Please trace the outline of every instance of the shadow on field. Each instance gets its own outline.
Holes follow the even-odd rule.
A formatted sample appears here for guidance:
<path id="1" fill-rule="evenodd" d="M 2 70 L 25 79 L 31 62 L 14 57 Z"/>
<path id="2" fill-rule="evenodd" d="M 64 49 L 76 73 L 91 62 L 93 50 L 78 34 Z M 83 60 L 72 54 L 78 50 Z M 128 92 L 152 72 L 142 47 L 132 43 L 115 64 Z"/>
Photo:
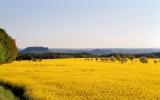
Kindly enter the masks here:
<path id="1" fill-rule="evenodd" d="M 32 100 L 31 97 L 27 96 L 26 93 L 26 89 L 23 87 L 19 87 L 3 81 L 0 81 L 0 86 L 4 87 L 6 89 L 10 90 L 18 99 L 19 100 Z"/>

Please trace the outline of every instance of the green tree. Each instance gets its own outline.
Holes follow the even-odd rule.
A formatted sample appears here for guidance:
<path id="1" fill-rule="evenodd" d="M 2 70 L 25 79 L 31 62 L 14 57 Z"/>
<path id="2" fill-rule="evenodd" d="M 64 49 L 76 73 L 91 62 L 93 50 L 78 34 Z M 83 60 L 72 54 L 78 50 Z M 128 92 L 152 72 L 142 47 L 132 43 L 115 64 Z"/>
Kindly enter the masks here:
<path id="1" fill-rule="evenodd" d="M 5 51 L 1 43 L 0 44 L 0 62 L 3 63 L 5 62 Z"/>

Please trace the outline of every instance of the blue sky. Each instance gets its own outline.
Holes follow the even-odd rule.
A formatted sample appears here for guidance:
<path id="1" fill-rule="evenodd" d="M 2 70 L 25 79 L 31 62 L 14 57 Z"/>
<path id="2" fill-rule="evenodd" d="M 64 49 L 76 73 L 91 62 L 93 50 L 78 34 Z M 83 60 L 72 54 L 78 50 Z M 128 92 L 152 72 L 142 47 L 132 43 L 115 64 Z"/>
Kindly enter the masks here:
<path id="1" fill-rule="evenodd" d="M 143 48 L 160 47 L 160 0 L 0 0 L 0 27 L 4 28 L 12 37 L 16 38 L 16 41 L 19 48 L 24 48 L 30 46 L 46 46 L 52 48 Z"/>

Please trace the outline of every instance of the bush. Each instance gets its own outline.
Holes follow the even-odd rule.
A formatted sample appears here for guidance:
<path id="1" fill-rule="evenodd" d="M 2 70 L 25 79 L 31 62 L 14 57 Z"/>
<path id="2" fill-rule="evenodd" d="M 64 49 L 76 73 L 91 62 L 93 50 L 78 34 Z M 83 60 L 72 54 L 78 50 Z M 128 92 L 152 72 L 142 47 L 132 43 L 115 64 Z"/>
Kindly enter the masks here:
<path id="1" fill-rule="evenodd" d="M 148 61 L 147 57 L 141 57 L 140 60 L 140 62 L 144 63 L 148 63 Z"/>
<path id="2" fill-rule="evenodd" d="M 6 31 L 0 28 L 0 65 L 2 63 L 9 62 L 15 59 L 16 58 L 18 49 L 17 48 L 14 40 L 8 35 Z"/>
<path id="3" fill-rule="evenodd" d="M 110 61 L 113 62 L 117 61 L 116 60 L 114 56 L 112 56 L 111 58 L 110 56 Z"/>
<path id="4" fill-rule="evenodd" d="M 124 57 L 122 57 L 121 62 L 123 63 L 127 63 L 128 59 Z"/>
<path id="5" fill-rule="evenodd" d="M 120 55 L 117 54 L 115 57 L 117 61 L 121 61 L 121 59 L 122 59 Z"/>

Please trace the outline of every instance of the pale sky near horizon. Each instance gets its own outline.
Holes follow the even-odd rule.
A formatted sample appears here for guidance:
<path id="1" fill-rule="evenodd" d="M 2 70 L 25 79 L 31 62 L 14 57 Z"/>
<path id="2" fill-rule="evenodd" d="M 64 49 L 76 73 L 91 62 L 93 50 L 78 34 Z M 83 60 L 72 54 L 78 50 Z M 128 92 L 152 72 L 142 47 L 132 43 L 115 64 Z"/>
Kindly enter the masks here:
<path id="1" fill-rule="evenodd" d="M 12 37 L 16 38 L 16 41 L 19 48 L 24 48 L 30 46 L 44 46 L 52 48 L 145 48 L 160 47 L 160 0 L 0 0 L 0 27 L 4 28 Z"/>

